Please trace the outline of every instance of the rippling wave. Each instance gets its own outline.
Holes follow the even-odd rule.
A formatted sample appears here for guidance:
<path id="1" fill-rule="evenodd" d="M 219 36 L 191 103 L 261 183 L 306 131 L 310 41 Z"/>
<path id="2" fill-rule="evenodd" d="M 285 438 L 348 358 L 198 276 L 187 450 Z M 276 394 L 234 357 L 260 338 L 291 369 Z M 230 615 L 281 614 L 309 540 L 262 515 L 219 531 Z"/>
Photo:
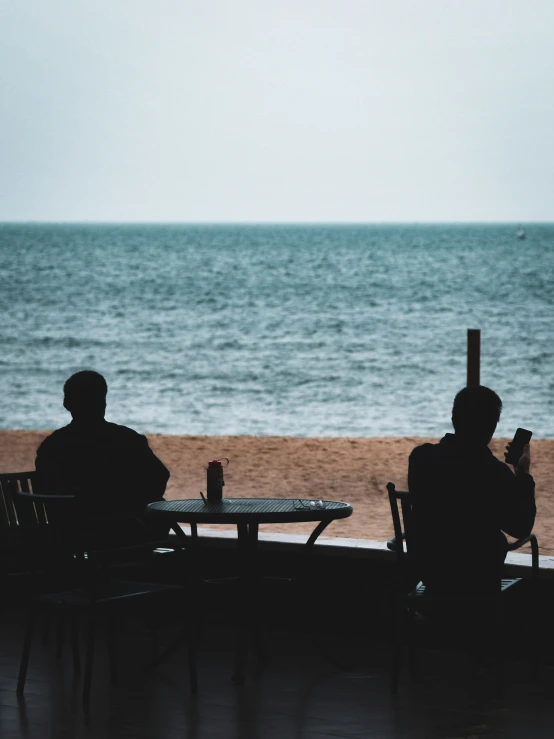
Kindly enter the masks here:
<path id="1" fill-rule="evenodd" d="M 506 406 L 498 432 L 509 436 L 519 424 L 534 430 L 537 436 L 554 437 L 554 398 L 553 323 L 554 225 L 528 225 L 526 242 L 516 239 L 514 225 L 315 226 L 105 225 L 1 224 L 0 228 L 1 330 L 0 387 L 3 400 L 2 428 L 52 428 L 68 421 L 61 404 L 63 380 L 78 369 L 93 368 L 105 374 L 109 385 L 108 418 L 144 431 L 183 434 L 267 434 L 313 436 L 439 435 L 448 429 L 452 397 L 465 382 L 466 328 L 482 328 L 482 382 L 498 391 Z"/>

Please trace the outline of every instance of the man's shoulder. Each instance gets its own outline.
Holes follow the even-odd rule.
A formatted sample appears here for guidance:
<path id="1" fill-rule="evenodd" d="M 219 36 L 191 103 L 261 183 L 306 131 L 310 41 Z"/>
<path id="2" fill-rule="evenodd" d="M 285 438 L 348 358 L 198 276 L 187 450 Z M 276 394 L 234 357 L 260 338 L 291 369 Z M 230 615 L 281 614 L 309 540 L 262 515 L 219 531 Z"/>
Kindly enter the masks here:
<path id="1" fill-rule="evenodd" d="M 69 424 L 54 431 L 44 438 L 38 448 L 39 451 L 50 450 L 63 445 L 71 435 L 71 426 Z"/>
<path id="2" fill-rule="evenodd" d="M 143 445 L 148 443 L 146 437 L 138 432 L 128 427 L 110 422 L 106 422 L 106 435 L 115 440 L 132 445 Z"/>
<path id="3" fill-rule="evenodd" d="M 138 448 L 147 447 L 148 442 L 145 436 L 128 427 L 106 421 L 99 427 L 88 429 L 78 428 L 71 424 L 54 431 L 45 438 L 39 446 L 37 451 L 41 453 L 49 453 L 61 449 L 94 445 L 99 443 L 122 447 Z"/>
<path id="4" fill-rule="evenodd" d="M 417 461 L 429 458 L 435 454 L 438 444 L 434 444 L 430 442 L 427 442 L 422 444 L 415 447 L 410 454 L 410 461 Z"/>

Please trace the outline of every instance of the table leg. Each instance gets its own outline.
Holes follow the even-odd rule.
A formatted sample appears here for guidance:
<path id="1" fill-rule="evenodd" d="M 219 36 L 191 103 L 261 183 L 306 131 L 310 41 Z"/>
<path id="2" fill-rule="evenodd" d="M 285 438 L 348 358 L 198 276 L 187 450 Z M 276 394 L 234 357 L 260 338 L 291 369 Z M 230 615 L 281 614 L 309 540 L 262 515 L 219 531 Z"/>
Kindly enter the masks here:
<path id="1" fill-rule="evenodd" d="M 248 524 L 237 524 L 238 544 L 238 556 L 239 578 L 237 590 L 237 608 L 235 609 L 236 619 L 235 650 L 235 661 L 232 679 L 237 685 L 242 686 L 245 680 L 244 672 L 247 648 L 247 628 L 248 610 L 246 601 L 248 572 L 248 552 L 250 540 L 250 534 Z"/>
<path id="2" fill-rule="evenodd" d="M 171 529 L 175 534 L 177 539 L 183 550 L 188 550 L 190 546 L 189 539 L 186 534 L 178 523 L 176 523 L 171 525 Z"/>
<path id="3" fill-rule="evenodd" d="M 239 565 L 238 604 L 236 611 L 237 618 L 236 633 L 235 662 L 234 672 L 232 678 L 237 685 L 244 685 L 244 671 L 248 648 L 249 638 L 251 634 L 254 640 L 258 659 L 261 660 L 261 636 L 255 598 L 256 594 L 257 566 L 258 523 L 237 524 L 238 535 Z"/>
<path id="4" fill-rule="evenodd" d="M 308 588 L 303 586 L 303 582 L 305 578 L 309 557 L 316 541 L 321 534 L 332 521 L 321 521 L 316 527 L 310 536 L 303 549 L 301 562 L 298 576 L 292 581 L 298 590 L 298 597 L 302 604 L 301 608 L 304 614 L 303 622 L 307 624 L 314 622 L 309 611 L 310 600 L 307 596 L 308 592 Z M 309 636 L 319 654 L 325 658 L 338 669 L 346 669 L 345 666 L 334 657 L 315 633 L 310 628 Z"/>
<path id="5" fill-rule="evenodd" d="M 301 575 L 307 564 L 307 560 L 313 549 L 314 544 L 321 534 L 327 527 L 331 521 L 321 521 L 315 528 L 306 543 L 303 548 L 302 553 Z"/>
<path id="6" fill-rule="evenodd" d="M 236 612 L 238 618 L 236 636 L 235 667 L 233 679 L 237 685 L 244 685 L 244 670 L 248 649 L 248 636 L 252 637 L 258 664 L 262 665 L 266 658 L 262 637 L 256 598 L 257 594 L 256 587 L 259 576 L 257 558 L 257 551 L 259 527 L 257 523 L 238 524 L 239 570 L 238 606 Z M 291 581 L 298 587 L 299 599 L 304 600 L 304 612 L 308 608 L 302 586 L 309 557 L 318 538 L 332 521 L 320 521 L 315 528 L 303 548 L 299 575 Z M 318 652 L 324 656 L 336 666 L 341 666 L 323 646 L 315 634 L 310 629 L 310 636 Z M 308 624 L 311 619 L 303 619 Z"/>
<path id="7" fill-rule="evenodd" d="M 249 549 L 248 553 L 249 561 L 247 564 L 248 570 L 248 591 L 247 595 L 250 618 L 251 630 L 257 662 L 259 671 L 267 659 L 265 651 L 261 624 L 259 603 L 258 598 L 259 592 L 258 588 L 260 581 L 260 574 L 258 564 L 258 547 L 259 527 L 257 523 L 252 523 L 249 527 Z"/>

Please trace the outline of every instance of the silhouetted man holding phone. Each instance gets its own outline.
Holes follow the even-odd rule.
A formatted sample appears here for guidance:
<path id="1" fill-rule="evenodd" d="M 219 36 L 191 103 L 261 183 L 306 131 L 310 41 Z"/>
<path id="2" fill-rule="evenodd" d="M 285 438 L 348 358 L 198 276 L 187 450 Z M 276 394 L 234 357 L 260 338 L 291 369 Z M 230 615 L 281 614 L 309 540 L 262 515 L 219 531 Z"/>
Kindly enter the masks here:
<path id="1" fill-rule="evenodd" d="M 423 444 L 412 451 L 409 462 L 409 490 L 415 494 L 416 554 L 420 576 L 430 591 L 447 594 L 451 582 L 454 591 L 462 579 L 466 590 L 471 584 L 479 594 L 499 590 L 502 569 L 507 550 L 507 541 L 503 532 L 520 539 L 531 533 L 535 518 L 534 480 L 530 474 L 530 448 L 527 444 L 512 473 L 508 465 L 495 458 L 488 446 L 496 428 L 502 408 L 500 397 L 487 387 L 479 386 L 462 390 L 456 395 L 452 411 L 453 434 L 446 434 L 438 444 Z"/>
<path id="2" fill-rule="evenodd" d="M 146 437 L 129 428 L 105 421 L 107 386 L 104 376 L 92 371 L 82 371 L 71 376 L 64 385 L 64 406 L 72 415 L 71 423 L 48 436 L 38 448 L 36 460 L 37 490 L 49 494 L 72 494 L 76 496 L 84 511 L 92 516 L 128 515 L 142 517 L 148 503 L 162 499 L 169 476 L 168 470 L 150 449 Z"/>

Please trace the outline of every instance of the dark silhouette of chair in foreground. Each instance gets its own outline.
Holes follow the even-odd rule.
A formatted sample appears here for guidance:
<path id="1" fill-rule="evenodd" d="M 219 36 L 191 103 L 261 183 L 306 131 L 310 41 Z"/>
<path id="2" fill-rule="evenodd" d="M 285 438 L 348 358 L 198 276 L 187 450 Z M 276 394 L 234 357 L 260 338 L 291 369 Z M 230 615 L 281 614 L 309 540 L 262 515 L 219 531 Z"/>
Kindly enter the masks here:
<path id="1" fill-rule="evenodd" d="M 399 578 L 395 612 L 394 658 L 391 679 L 391 694 L 397 695 L 404 643 L 407 635 L 410 653 L 410 672 L 414 678 L 416 670 L 415 639 L 414 630 L 417 612 L 428 604 L 448 605 L 456 607 L 466 604 L 478 604 L 484 611 L 488 610 L 493 620 L 492 636 L 496 662 L 497 689 L 502 693 L 504 671 L 503 658 L 505 643 L 503 639 L 503 594 L 518 583 L 522 578 L 501 579 L 498 591 L 492 594 L 480 595 L 472 591 L 470 579 L 449 583 L 448 595 L 427 593 L 424 583 L 419 581 L 414 554 L 415 544 L 414 493 L 396 490 L 395 485 L 389 482 L 387 486 L 394 528 L 394 538 L 386 543 L 389 549 L 396 552 Z M 507 546 L 510 552 L 530 543 L 532 551 L 532 577 L 537 578 L 539 569 L 538 542 L 533 533 Z"/>
<path id="2" fill-rule="evenodd" d="M 47 522 L 46 512 L 43 504 L 37 500 L 33 505 L 25 505 L 18 492 L 34 493 L 35 472 L 0 474 L 0 565 L 3 575 L 31 574 L 35 571 L 40 560 L 37 555 L 47 540 L 47 530 L 44 526 Z"/>
<path id="3" fill-rule="evenodd" d="M 13 554 L 19 555 L 18 548 L 22 548 L 26 570 L 45 582 L 49 577 L 70 586 L 59 590 L 35 594 L 30 606 L 17 687 L 18 697 L 23 695 L 36 620 L 39 613 L 54 610 L 58 615 L 58 656 L 60 656 L 65 634 L 66 615 L 71 615 L 71 639 L 75 674 L 80 673 L 79 630 L 81 616 L 86 616 L 84 677 L 82 695 L 85 714 L 89 708 L 96 632 L 100 615 L 105 614 L 107 618 L 108 651 L 111 677 L 117 678 L 116 655 L 116 639 L 117 611 L 128 606 L 136 607 L 139 601 L 150 602 L 174 598 L 185 616 L 184 587 L 125 579 L 117 575 L 137 566 L 148 567 L 157 543 L 146 539 L 143 543 L 115 548 L 100 548 L 94 536 L 97 530 L 98 519 L 92 529 L 84 527 L 74 496 L 51 496 L 33 493 L 34 473 L 15 473 L 0 475 L 1 504 L 0 537 L 8 532 Z M 196 655 L 192 627 L 188 641 L 189 673 L 191 692 L 197 693 Z M 181 553 L 180 547 L 164 541 L 163 545 Z M 160 602 L 159 609 L 166 610 Z"/>

